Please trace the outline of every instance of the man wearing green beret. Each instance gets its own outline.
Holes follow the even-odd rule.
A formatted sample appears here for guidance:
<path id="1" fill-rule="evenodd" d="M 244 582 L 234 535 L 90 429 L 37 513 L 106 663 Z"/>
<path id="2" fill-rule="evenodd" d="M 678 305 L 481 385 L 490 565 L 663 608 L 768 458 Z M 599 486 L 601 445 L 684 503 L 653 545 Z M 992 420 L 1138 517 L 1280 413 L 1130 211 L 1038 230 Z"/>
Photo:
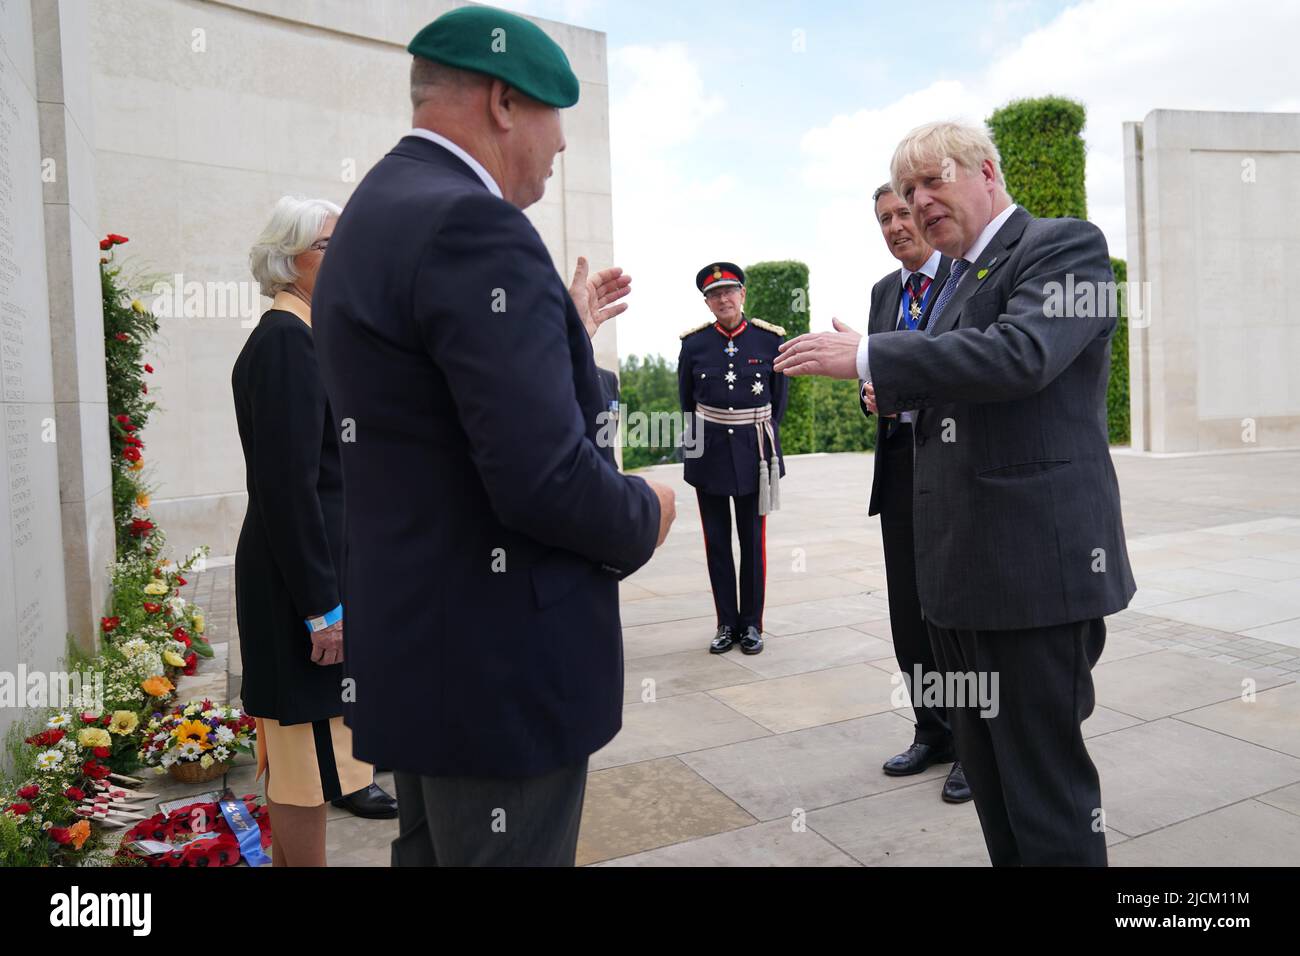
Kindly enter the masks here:
<path id="1" fill-rule="evenodd" d="M 463 7 L 434 20 L 409 45 L 414 128 L 358 185 L 335 228 L 313 298 L 315 344 L 340 441 L 347 521 L 343 597 L 347 612 L 345 712 L 358 757 L 394 769 L 401 824 L 391 852 L 394 865 L 574 865 L 589 757 L 620 730 L 623 684 L 618 581 L 645 564 L 665 538 L 675 514 L 672 489 L 620 473 L 598 442 L 606 406 L 589 339 L 601 322 L 623 311 L 630 279 L 614 268 L 589 278 L 584 258 L 568 291 L 523 209 L 539 200 L 565 141 L 559 112 L 578 100 L 579 85 L 562 50 L 536 24 L 490 7 Z"/>

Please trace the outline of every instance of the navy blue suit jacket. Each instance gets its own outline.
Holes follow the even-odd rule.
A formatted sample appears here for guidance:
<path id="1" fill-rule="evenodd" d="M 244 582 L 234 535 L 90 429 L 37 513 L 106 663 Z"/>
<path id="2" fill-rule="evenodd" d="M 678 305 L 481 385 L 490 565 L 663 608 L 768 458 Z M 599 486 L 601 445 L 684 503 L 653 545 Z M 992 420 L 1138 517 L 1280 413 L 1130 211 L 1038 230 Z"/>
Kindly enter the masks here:
<path id="1" fill-rule="evenodd" d="M 313 297 L 313 322 L 322 375 L 340 431 L 346 507 L 343 589 L 346 666 L 355 699 L 344 708 L 358 758 L 395 769 L 431 775 L 531 776 L 577 762 L 607 743 L 620 730 L 623 675 L 617 579 L 644 564 L 654 552 L 659 522 L 658 500 L 643 480 L 619 474 L 595 443 L 604 402 L 588 336 L 539 235 L 520 210 L 492 194 L 464 162 L 429 140 L 407 136 L 360 183 L 336 225 Z"/>

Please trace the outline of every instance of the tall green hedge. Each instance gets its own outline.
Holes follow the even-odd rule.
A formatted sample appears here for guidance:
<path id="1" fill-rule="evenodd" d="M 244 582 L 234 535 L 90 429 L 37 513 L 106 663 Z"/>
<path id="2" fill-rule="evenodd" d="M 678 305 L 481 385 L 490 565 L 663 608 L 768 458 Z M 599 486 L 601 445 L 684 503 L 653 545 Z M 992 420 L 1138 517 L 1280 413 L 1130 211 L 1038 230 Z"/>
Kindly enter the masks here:
<path id="1" fill-rule="evenodd" d="M 746 314 L 783 326 L 789 339 L 810 330 L 809 271 L 806 264 L 791 260 L 756 263 L 746 268 Z M 783 454 L 797 454 L 815 451 L 815 384 L 813 378 L 801 377 L 788 380 L 789 392 L 787 409 L 780 428 Z"/>
<path id="2" fill-rule="evenodd" d="M 1080 103 L 1061 97 L 1016 100 L 996 110 L 986 121 L 1000 154 L 1007 187 L 1014 200 L 1034 216 L 1048 218 L 1067 217 L 1087 219 L 1085 175 L 1085 146 L 1081 133 L 1086 121 L 1086 108 Z"/>
<path id="3" fill-rule="evenodd" d="M 1130 426 L 1129 330 L 1128 326 L 1127 279 L 1126 260 L 1111 257 L 1111 263 L 1119 290 L 1120 313 L 1118 322 L 1111 341 L 1111 363 L 1107 391 L 1107 410 L 1109 439 L 1112 444 L 1130 444 Z"/>

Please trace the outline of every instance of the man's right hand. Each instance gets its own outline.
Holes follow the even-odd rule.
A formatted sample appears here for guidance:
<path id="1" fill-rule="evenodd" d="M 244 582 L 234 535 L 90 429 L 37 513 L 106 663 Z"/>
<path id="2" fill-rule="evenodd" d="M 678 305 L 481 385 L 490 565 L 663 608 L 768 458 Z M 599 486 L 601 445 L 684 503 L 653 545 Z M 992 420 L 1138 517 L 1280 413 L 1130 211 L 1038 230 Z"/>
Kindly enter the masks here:
<path id="1" fill-rule="evenodd" d="M 659 529 L 656 548 L 662 545 L 665 541 L 676 515 L 675 506 L 675 493 L 673 489 L 656 481 L 646 480 L 647 484 L 656 495 L 659 501 L 660 509 L 660 516 Z"/>

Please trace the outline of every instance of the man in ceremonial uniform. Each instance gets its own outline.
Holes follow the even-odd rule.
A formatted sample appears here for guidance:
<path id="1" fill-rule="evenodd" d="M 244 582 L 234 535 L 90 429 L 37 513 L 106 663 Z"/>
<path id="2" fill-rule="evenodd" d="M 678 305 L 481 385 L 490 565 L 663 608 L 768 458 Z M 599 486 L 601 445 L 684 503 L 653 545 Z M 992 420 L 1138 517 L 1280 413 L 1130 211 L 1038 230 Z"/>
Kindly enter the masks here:
<path id="1" fill-rule="evenodd" d="M 699 455 L 685 459 L 684 479 L 696 488 L 718 627 L 709 651 L 722 654 L 739 642 L 743 654 L 757 654 L 763 649 L 762 624 L 766 568 L 765 551 L 766 513 L 779 507 L 779 479 L 784 473 L 778 427 L 786 406 L 787 384 L 784 375 L 773 374 L 772 365 L 785 334 L 784 329 L 744 314 L 744 271 L 734 263 L 716 262 L 699 271 L 695 282 L 714 318 L 683 333 L 678 367 L 680 400 L 683 412 L 692 414 Z M 731 514 L 733 503 L 741 554 L 739 595 L 731 545 Z"/>

